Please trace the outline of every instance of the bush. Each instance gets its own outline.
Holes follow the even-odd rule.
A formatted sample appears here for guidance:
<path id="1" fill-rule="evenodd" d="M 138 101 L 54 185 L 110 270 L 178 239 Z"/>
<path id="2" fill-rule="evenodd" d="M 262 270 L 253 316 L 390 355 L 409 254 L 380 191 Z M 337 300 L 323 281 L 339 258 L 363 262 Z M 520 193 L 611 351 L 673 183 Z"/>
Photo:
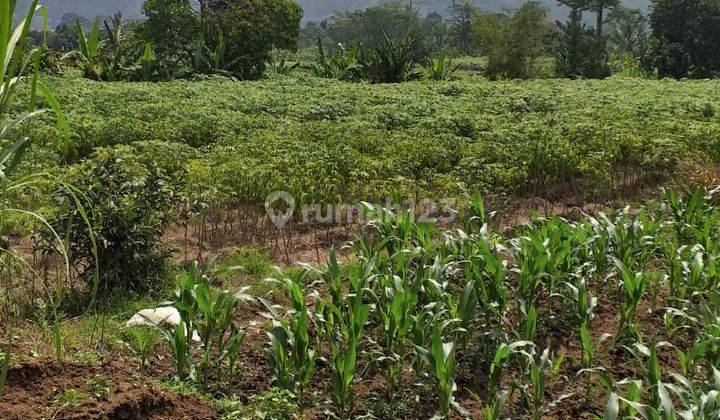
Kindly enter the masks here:
<path id="1" fill-rule="evenodd" d="M 115 148 L 99 149 L 92 158 L 72 168 L 67 175 L 67 182 L 80 192 L 88 213 L 96 238 L 100 277 L 99 292 L 104 294 L 115 290 L 144 292 L 158 290 L 158 282 L 164 285 L 168 254 L 160 250 L 160 238 L 167 223 L 172 198 L 165 175 L 155 167 L 139 164 L 128 145 Z M 60 236 L 68 239 L 70 262 L 87 282 L 92 284 L 94 274 L 93 245 L 87 231 L 86 222 L 75 204 L 72 196 L 63 190 L 59 190 L 55 196 L 56 205 L 50 223 Z M 53 243 L 49 232 L 43 232 L 44 243 Z"/>

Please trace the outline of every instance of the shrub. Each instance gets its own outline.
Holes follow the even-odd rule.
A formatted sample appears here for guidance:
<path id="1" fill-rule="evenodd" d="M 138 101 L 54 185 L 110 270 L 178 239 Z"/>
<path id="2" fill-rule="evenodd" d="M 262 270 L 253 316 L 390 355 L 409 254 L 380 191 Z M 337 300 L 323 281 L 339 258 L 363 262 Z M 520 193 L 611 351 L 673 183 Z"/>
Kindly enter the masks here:
<path id="1" fill-rule="evenodd" d="M 165 175 L 155 167 L 139 164 L 128 145 L 115 148 L 99 149 L 92 158 L 72 168 L 67 175 L 67 179 L 83 196 L 87 208 L 93 209 L 89 216 L 96 237 L 100 275 L 99 289 L 105 293 L 115 289 L 141 291 L 157 290 L 157 281 L 164 278 L 167 256 L 160 248 L 160 237 L 168 221 L 171 199 L 171 195 Z M 55 193 L 56 206 L 49 222 L 61 236 L 68 239 L 71 263 L 88 282 L 93 278 L 94 264 L 88 264 L 93 255 L 93 242 L 87 231 L 81 212 L 74 203 L 74 198 L 63 189 Z M 44 243 L 51 242 L 50 232 L 42 232 Z"/>

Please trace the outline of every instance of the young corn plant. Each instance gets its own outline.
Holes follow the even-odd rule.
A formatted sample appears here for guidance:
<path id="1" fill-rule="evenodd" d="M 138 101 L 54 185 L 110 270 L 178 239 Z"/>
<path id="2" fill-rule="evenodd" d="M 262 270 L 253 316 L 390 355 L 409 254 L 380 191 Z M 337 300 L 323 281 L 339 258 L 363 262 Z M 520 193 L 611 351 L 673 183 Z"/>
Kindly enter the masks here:
<path id="1" fill-rule="evenodd" d="M 571 271 L 573 246 L 571 239 L 573 227 L 562 219 L 553 218 L 546 220 L 540 220 L 524 229 L 519 237 L 511 241 L 517 266 L 514 270 L 517 274 L 517 293 L 528 307 L 534 304 L 543 290 L 552 295 L 557 284 L 566 280 Z"/>
<path id="2" fill-rule="evenodd" d="M 646 276 L 643 272 L 633 273 L 623 262 L 614 257 L 615 264 L 619 271 L 624 300 L 620 303 L 620 319 L 617 337 L 620 340 L 637 340 L 640 334 L 635 325 L 635 317 L 638 306 L 644 295 L 646 287 Z"/>
<path id="3" fill-rule="evenodd" d="M 287 389 L 297 395 L 302 403 L 304 392 L 312 379 L 315 370 L 316 358 L 316 350 L 310 346 L 309 323 L 309 313 L 302 283 L 308 272 L 304 270 L 292 274 L 279 280 L 285 287 L 292 301 L 292 310 L 287 313 L 287 321 L 277 318 L 273 320 L 274 329 L 267 333 L 270 340 L 270 348 L 265 349 L 265 356 L 277 386 Z"/>
<path id="4" fill-rule="evenodd" d="M 38 0 L 32 0 L 26 13 L 21 12 L 16 16 L 16 1 L 3 1 L 0 5 L 0 116 L 6 120 L 5 126 L 0 131 L 0 144 L 6 144 L 12 132 L 17 131 L 23 123 L 41 114 L 43 110 L 37 110 L 37 94 L 42 95 L 56 114 L 58 126 L 65 135 L 67 127 L 60 111 L 60 105 L 50 90 L 38 81 L 38 72 L 41 58 L 41 48 L 29 49 L 28 36 L 35 13 L 41 13 L 43 20 L 43 31 L 46 27 L 47 15 L 44 6 L 38 5 Z M 18 194 L 23 194 L 26 189 L 50 182 L 63 183 L 54 176 L 46 173 L 37 173 L 15 178 L 16 172 L 30 144 L 30 139 L 24 137 L 8 146 L 1 146 L 0 155 L 0 225 L 4 225 L 5 218 L 12 214 L 18 214 L 34 220 L 51 231 L 56 251 L 60 254 L 63 265 L 63 274 L 68 282 L 71 276 L 70 264 L 67 252 L 68 246 L 39 212 L 11 207 L 12 197 Z M 56 290 L 47 292 L 47 299 L 52 308 L 54 323 L 53 327 L 56 358 L 57 364 L 61 363 L 62 353 L 62 344 L 60 334 L 60 318 L 57 313 L 64 293 L 63 278 L 58 278 Z M 30 96 L 27 102 L 27 113 L 11 118 L 6 118 L 8 114 L 18 86 L 28 79 Z M 4 360 L 0 368 L 0 397 L 4 389 L 4 382 L 12 353 L 12 338 L 4 350 Z M 84 221 L 90 226 L 86 212 L 71 186 L 63 184 L 73 198 Z M 6 245 L 0 252 L 28 267 L 34 272 L 30 264 Z M 14 323 L 12 319 L 6 322 L 8 337 L 13 337 L 12 327 Z M 91 230 L 88 234 L 94 245 L 95 237 Z M 93 306 L 96 288 L 92 292 L 92 303 L 88 306 Z"/>
<path id="5" fill-rule="evenodd" d="M 595 309 L 597 305 L 597 298 L 590 295 L 585 277 L 580 275 L 577 286 L 567 281 L 562 293 L 558 295 L 570 305 L 577 326 L 579 330 L 580 341 L 583 353 L 583 362 L 587 368 L 592 367 L 596 346 L 591 339 L 590 334 L 590 327 L 595 315 Z"/>
<path id="6" fill-rule="evenodd" d="M 498 325 L 505 314 L 508 301 L 507 270 L 505 263 L 499 255 L 496 247 L 491 247 L 487 240 L 481 237 L 471 236 L 464 241 L 463 249 L 459 258 L 463 260 L 463 270 L 466 281 L 473 282 L 481 314 L 488 326 Z"/>
<path id="7" fill-rule="evenodd" d="M 378 277 L 378 281 L 380 289 L 377 299 L 377 313 L 380 318 L 380 328 L 383 339 L 382 360 L 384 367 L 384 373 L 387 384 L 388 400 L 393 401 L 397 391 L 405 358 L 405 354 L 413 326 L 413 318 L 418 302 L 418 297 L 420 290 L 420 281 L 411 279 L 407 275 L 401 276 L 382 275 Z"/>
<path id="8" fill-rule="evenodd" d="M 632 270 L 644 270 L 648 260 L 656 254 L 656 240 L 662 227 L 662 223 L 649 214 L 643 211 L 633 216 L 627 214 L 630 210 L 626 209 L 618 212 L 611 218 L 601 215 L 610 242 L 610 255 Z"/>
<path id="9" fill-rule="evenodd" d="M 645 382 L 649 385 L 649 389 L 651 397 L 651 407 L 659 407 L 665 404 L 665 400 L 667 396 L 662 383 L 662 375 L 660 362 L 658 356 L 658 350 L 665 346 L 672 346 L 668 343 L 662 342 L 648 347 L 640 343 L 636 343 L 630 347 L 626 346 L 625 348 L 637 361 L 641 368 Z"/>
<path id="10" fill-rule="evenodd" d="M 177 378 L 182 381 L 189 380 L 196 380 L 203 384 L 211 368 L 221 374 L 225 371 L 230 379 L 235 371 L 239 349 L 244 340 L 244 333 L 236 323 L 235 316 L 241 299 L 252 300 L 243 292 L 233 295 L 226 291 L 217 291 L 210 287 L 210 280 L 195 263 L 190 270 L 180 276 L 180 288 L 174 301 L 168 303 L 178 310 L 181 322 L 175 327 L 154 324 L 163 335 L 170 347 L 175 364 Z M 194 341 L 199 341 L 199 346 L 195 345 Z"/>
<path id="11" fill-rule="evenodd" d="M 433 327 L 432 339 L 429 348 L 415 346 L 419 355 L 430 368 L 432 376 L 435 382 L 439 399 L 439 413 L 442 418 L 447 418 L 450 414 L 453 407 L 459 407 L 454 398 L 454 394 L 457 388 L 454 378 L 456 369 L 455 348 L 455 344 L 451 342 L 443 342 L 441 328 L 441 326 L 436 322 Z"/>
<path id="12" fill-rule="evenodd" d="M 685 191 L 683 196 L 678 195 L 671 189 L 663 188 L 662 192 L 665 206 L 669 211 L 671 223 L 675 229 L 677 237 L 681 243 L 686 245 L 695 244 L 699 244 L 707 247 L 712 237 L 711 233 L 720 221 L 711 200 L 717 192 L 717 189 L 707 194 L 703 191 L 699 189 L 692 191 Z"/>
<path id="13" fill-rule="evenodd" d="M 151 349 L 155 344 L 152 336 L 145 330 L 141 328 L 132 328 L 130 332 L 133 338 L 135 346 L 135 350 L 140 358 L 140 372 L 146 372 L 147 358 Z"/>
<path id="14" fill-rule="evenodd" d="M 347 278 L 349 285 L 349 290 L 346 296 L 342 296 L 342 286 L 332 292 L 334 301 L 329 305 L 329 309 L 326 319 L 334 328 L 333 336 L 331 340 L 331 351 L 333 375 L 332 380 L 332 396 L 341 417 L 346 417 L 352 413 L 353 383 L 356 375 L 358 353 L 370 312 L 370 305 L 364 303 L 364 297 L 367 284 L 375 265 L 374 259 L 349 268 Z M 339 274 L 334 274 L 330 276 L 340 278 Z"/>
<path id="15" fill-rule="evenodd" d="M 518 341 L 510 344 L 501 344 L 496 350 L 490 366 L 487 389 L 488 395 L 494 395 L 498 390 L 503 376 L 513 356 L 517 354 L 524 355 L 530 354 L 525 349 L 535 346 L 533 342 L 527 341 Z"/>
<path id="16" fill-rule="evenodd" d="M 476 189 L 471 193 L 466 193 L 466 199 L 468 203 L 468 208 L 465 226 L 466 231 L 470 233 L 480 233 L 489 229 L 490 224 L 493 220 L 497 212 L 487 212 L 484 200 L 480 191 Z"/>
<path id="17" fill-rule="evenodd" d="M 502 417 L 502 411 L 510 395 L 508 391 L 503 390 L 496 394 L 495 402 L 490 406 L 488 405 L 483 405 L 482 416 L 482 420 L 499 420 L 504 417 Z"/>
<path id="18" fill-rule="evenodd" d="M 214 368 L 220 369 L 224 363 L 229 361 L 228 371 L 232 374 L 235 370 L 236 357 L 244 340 L 244 333 L 236 322 L 235 317 L 240 300 L 237 296 L 225 291 L 212 290 L 207 281 L 200 281 L 195 285 L 194 294 L 196 308 L 194 312 L 197 316 L 194 324 L 202 342 L 203 349 L 200 361 L 198 365 L 198 377 L 202 380 L 206 377 L 208 369 Z"/>
<path id="19" fill-rule="evenodd" d="M 546 382 L 547 381 L 546 370 L 548 366 L 549 356 L 549 350 L 545 349 L 543 353 L 537 359 L 532 356 L 529 359 L 529 377 L 531 381 L 531 386 L 522 388 L 523 394 L 526 405 L 530 410 L 534 419 L 540 419 L 543 413 L 541 409 L 545 398 Z"/>

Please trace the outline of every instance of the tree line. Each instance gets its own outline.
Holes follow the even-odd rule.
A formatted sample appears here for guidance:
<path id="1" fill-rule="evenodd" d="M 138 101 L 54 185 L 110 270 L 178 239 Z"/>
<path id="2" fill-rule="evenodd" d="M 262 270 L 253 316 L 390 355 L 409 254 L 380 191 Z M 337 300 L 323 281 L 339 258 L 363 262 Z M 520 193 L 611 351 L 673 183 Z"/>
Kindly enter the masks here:
<path id="1" fill-rule="evenodd" d="M 412 39 L 410 56 L 415 63 L 431 63 L 432 57 L 460 55 L 480 55 L 488 57 L 486 73 L 490 78 L 532 78 L 539 74 L 538 58 L 554 58 L 555 76 L 574 78 L 603 78 L 619 70 L 630 70 L 660 77 L 715 77 L 720 71 L 720 5 L 717 0 L 653 0 L 649 13 L 621 6 L 620 0 L 556 0 L 567 12 L 567 19 L 554 22 L 549 12 L 537 1 L 526 1 L 519 9 L 495 13 L 482 12 L 468 0 L 453 0 L 444 18 L 439 12 L 422 13 L 415 3 L 396 0 L 362 10 L 338 12 L 326 20 L 308 22 L 301 26 L 303 10 L 294 0 L 201 0 L 198 5 L 190 0 L 146 0 L 142 8 L 144 19 L 132 22 L 110 19 L 102 24 L 68 14 L 46 40 L 51 49 L 65 51 L 80 49 L 83 37 L 98 41 L 95 57 L 80 57 L 80 61 L 101 70 L 88 72 L 105 81 L 120 77 L 144 66 L 156 80 L 201 73 L 221 73 L 244 79 L 261 78 L 275 50 L 291 50 L 320 47 L 328 52 L 358 42 L 371 49 L 393 40 Z M 123 73 L 112 69 L 131 69 Z"/>

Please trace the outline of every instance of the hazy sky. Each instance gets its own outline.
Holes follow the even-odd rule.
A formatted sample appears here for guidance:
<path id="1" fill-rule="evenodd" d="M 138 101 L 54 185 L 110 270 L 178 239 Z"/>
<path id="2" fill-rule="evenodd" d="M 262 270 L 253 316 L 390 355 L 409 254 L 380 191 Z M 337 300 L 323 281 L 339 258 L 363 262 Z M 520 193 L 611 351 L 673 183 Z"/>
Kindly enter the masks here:
<path id="1" fill-rule="evenodd" d="M 119 10 L 125 17 L 137 17 L 141 15 L 141 6 L 144 0 L 40 0 L 48 9 L 50 27 L 55 27 L 64 13 L 73 12 L 86 17 L 92 17 L 100 15 L 110 15 Z M 327 17 L 337 10 L 345 10 L 360 9 L 385 2 L 387 0 L 297 0 L 303 6 L 305 13 L 304 20 L 319 20 Z M 507 8 L 515 8 L 522 4 L 524 0 L 472 0 L 472 2 L 482 10 L 489 11 L 497 11 Z M 452 0 L 404 0 L 425 11 L 437 11 L 445 13 Z M 621 0 L 622 5 L 646 10 L 651 0 Z M 563 9 L 558 7 L 556 0 L 539 0 L 560 17 L 563 13 Z M 30 0 L 20 0 L 20 7 L 28 5 Z"/>

